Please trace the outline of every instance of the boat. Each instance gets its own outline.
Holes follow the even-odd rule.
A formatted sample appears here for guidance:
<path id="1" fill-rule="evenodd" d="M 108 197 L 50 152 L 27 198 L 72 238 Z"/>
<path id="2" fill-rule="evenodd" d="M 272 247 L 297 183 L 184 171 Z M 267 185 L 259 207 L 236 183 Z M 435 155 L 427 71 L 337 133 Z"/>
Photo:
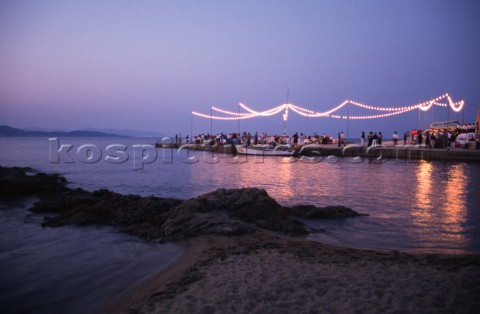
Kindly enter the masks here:
<path id="1" fill-rule="evenodd" d="M 159 141 L 155 143 L 155 147 L 160 148 L 178 148 L 179 146 L 178 144 L 174 143 L 163 143 Z"/>
<path id="2" fill-rule="evenodd" d="M 242 145 L 235 145 L 238 154 L 243 155 L 266 156 L 283 156 L 288 157 L 294 155 L 296 151 L 283 145 L 279 145 L 272 149 L 270 146 L 249 146 L 249 147 Z"/>

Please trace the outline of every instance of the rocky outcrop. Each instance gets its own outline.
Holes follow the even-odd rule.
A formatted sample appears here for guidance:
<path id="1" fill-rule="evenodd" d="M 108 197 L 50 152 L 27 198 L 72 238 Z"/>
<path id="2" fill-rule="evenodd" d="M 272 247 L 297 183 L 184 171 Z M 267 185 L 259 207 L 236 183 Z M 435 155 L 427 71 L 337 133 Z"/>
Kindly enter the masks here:
<path id="1" fill-rule="evenodd" d="M 252 188 L 243 188 L 241 189 L 220 189 L 189 200 L 173 208 L 162 228 L 165 237 L 169 240 L 181 240 L 195 236 L 209 234 L 235 235 L 255 232 L 255 227 L 296 235 L 303 235 L 309 233 L 300 221 L 288 218 L 288 209 L 280 205 L 262 189 Z"/>
<path id="2" fill-rule="evenodd" d="M 6 199 L 21 196 L 50 194 L 62 192 L 68 190 L 66 186 L 66 180 L 62 177 L 56 174 L 49 175 L 42 173 L 36 173 L 30 168 L 23 168 L 17 167 L 9 168 L 0 166 L 0 199 Z"/>
<path id="3" fill-rule="evenodd" d="M 70 190 L 61 194 L 46 196 L 34 205 L 30 210 L 36 213 L 55 213 L 55 216 L 45 218 L 43 226 L 54 227 L 71 224 L 76 225 L 110 225 L 120 227 L 122 232 L 136 235 L 146 238 L 162 238 L 173 241 L 182 240 L 201 235 L 211 234 L 230 235 L 237 235 L 255 232 L 256 228 L 260 228 L 295 235 L 307 234 L 308 232 L 300 221 L 288 218 L 288 209 L 280 205 L 263 190 L 254 188 L 224 190 L 220 189 L 183 202 L 175 199 L 151 197 L 142 197 L 135 195 L 122 195 L 106 190 L 99 190 L 91 192 L 80 189 Z"/>
<path id="4" fill-rule="evenodd" d="M 146 238 L 156 238 L 161 236 L 160 226 L 164 223 L 169 212 L 172 208 L 183 202 L 181 200 L 169 198 L 147 197 L 141 197 L 137 195 L 123 195 L 109 191 L 104 189 L 91 192 L 80 189 L 76 189 L 57 195 L 49 196 L 34 204 L 30 211 L 38 213 L 57 213 L 52 217 L 46 217 L 43 226 L 54 227 L 71 224 L 76 225 L 108 225 L 120 227 L 122 232 L 132 234 Z"/>
<path id="5" fill-rule="evenodd" d="M 296 216 L 309 219 L 342 218 L 358 216 L 357 212 L 341 206 L 316 207 L 312 205 L 301 205 L 290 207 L 283 207 L 270 197 L 265 190 L 256 188 L 221 189 L 184 201 L 170 198 L 146 197 L 135 195 L 123 195 L 103 189 L 92 192 L 81 189 L 70 189 L 66 187 L 66 180 L 60 176 L 35 173 L 29 168 L 8 168 L 0 167 L 0 198 L 30 195 L 37 195 L 41 199 L 29 210 L 36 213 L 47 213 L 42 226 L 55 227 L 66 225 L 109 225 L 118 227 L 123 232 L 150 239 L 159 238 L 174 241 L 183 240 L 201 235 L 236 235 L 254 233 L 258 228 L 294 235 L 307 235 L 308 231 L 302 222 L 291 217 Z"/>
<path id="6" fill-rule="evenodd" d="M 349 208 L 342 206 L 335 206 L 317 207 L 313 205 L 297 205 L 290 207 L 289 213 L 295 216 L 308 219 L 336 219 L 352 217 L 361 216 L 365 216 L 365 214 L 361 214 Z"/>

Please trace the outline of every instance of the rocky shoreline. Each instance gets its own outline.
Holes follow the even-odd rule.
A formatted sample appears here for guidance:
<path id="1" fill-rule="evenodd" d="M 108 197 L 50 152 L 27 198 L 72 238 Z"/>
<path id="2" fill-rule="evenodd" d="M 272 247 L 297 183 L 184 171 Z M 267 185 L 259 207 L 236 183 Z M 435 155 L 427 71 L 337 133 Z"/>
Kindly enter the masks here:
<path id="1" fill-rule="evenodd" d="M 359 216 L 360 214 L 351 209 L 341 206 L 316 207 L 312 205 L 302 205 L 286 207 L 279 204 L 262 189 L 255 188 L 221 189 L 184 201 L 172 198 L 146 197 L 135 195 L 123 195 L 104 189 L 91 192 L 81 189 L 70 189 L 66 186 L 67 182 L 63 177 L 53 174 L 33 173 L 33 169 L 25 168 L 1 168 L 0 169 L 0 187 L 2 191 L 1 197 L 9 197 L 35 195 L 40 198 L 29 211 L 47 214 L 42 225 L 46 227 L 58 227 L 66 225 L 107 225 L 119 227 L 120 231 L 147 239 L 158 239 L 162 241 L 180 241 L 202 235 L 235 235 L 250 234 L 259 229 L 274 231 L 294 236 L 307 235 L 309 231 L 302 222 L 294 217 L 313 219 L 344 218 Z"/>

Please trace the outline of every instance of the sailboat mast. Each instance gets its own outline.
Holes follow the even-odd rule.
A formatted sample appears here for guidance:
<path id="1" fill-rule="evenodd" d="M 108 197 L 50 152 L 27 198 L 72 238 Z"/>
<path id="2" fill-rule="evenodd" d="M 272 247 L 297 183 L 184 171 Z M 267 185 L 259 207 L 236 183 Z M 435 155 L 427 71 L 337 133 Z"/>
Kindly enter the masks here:
<path id="1" fill-rule="evenodd" d="M 287 96 L 285 106 L 285 111 L 283 117 L 283 135 L 286 135 L 286 125 L 288 117 L 288 112 L 289 94 L 289 89 L 287 89 Z"/>

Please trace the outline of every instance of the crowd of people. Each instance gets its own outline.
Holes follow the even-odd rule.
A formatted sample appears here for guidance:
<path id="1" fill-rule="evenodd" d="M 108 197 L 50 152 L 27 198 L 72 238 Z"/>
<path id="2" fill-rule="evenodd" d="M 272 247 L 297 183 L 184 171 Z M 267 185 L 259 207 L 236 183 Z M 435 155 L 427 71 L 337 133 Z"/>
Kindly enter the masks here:
<path id="1" fill-rule="evenodd" d="M 291 136 L 287 135 L 269 135 L 265 132 L 257 133 L 246 132 L 241 133 L 223 133 L 215 134 L 203 133 L 191 137 L 188 135 L 184 137 L 180 134 L 176 134 L 175 139 L 175 144 L 181 144 L 185 143 L 190 144 L 213 145 L 235 145 L 240 144 L 249 146 L 252 145 L 268 145 L 272 147 L 279 145 L 285 145 L 291 147 L 313 143 L 324 144 L 331 144 L 336 143 L 339 147 L 347 144 L 344 132 L 339 132 L 336 138 L 326 134 L 320 135 L 309 135 L 302 133 L 295 133 Z M 448 129 L 428 130 L 426 131 L 414 129 L 403 134 L 403 144 L 421 145 L 430 148 L 445 148 L 451 145 L 455 141 L 458 134 L 465 133 L 480 133 L 478 122 L 476 124 L 470 123 L 466 123 L 462 125 L 458 125 L 453 129 Z M 381 131 L 377 132 L 370 131 L 367 135 L 363 130 L 360 137 L 360 145 L 370 147 L 382 146 L 384 137 Z M 401 140 L 400 135 L 395 130 L 391 137 L 395 147 Z"/>
<path id="2" fill-rule="evenodd" d="M 323 144 L 330 144 L 336 142 L 334 138 L 326 134 L 320 135 L 315 134 L 311 135 L 296 132 L 292 136 L 288 135 L 270 135 L 265 132 L 258 133 L 258 132 L 253 133 L 248 132 L 238 133 L 228 133 L 230 134 L 224 133 L 214 134 L 204 133 L 196 135 L 191 138 L 189 136 L 183 137 L 179 133 L 175 137 L 175 144 L 181 144 L 185 143 L 190 144 L 213 145 L 235 145 L 240 144 L 249 146 L 252 145 L 269 145 L 272 147 L 279 145 L 284 145 L 292 147 L 317 142 Z"/>
<path id="3" fill-rule="evenodd" d="M 373 146 L 373 147 L 380 146 L 382 145 L 383 137 L 383 136 L 382 132 L 374 132 L 370 131 L 368 135 L 366 137 L 364 131 L 362 131 L 360 138 L 360 145 L 363 146 L 365 145 L 365 141 L 367 140 L 367 145 L 368 147 Z"/>
<path id="4" fill-rule="evenodd" d="M 412 144 L 417 145 L 424 146 L 428 148 L 443 148 L 450 147 L 456 140 L 462 134 L 470 134 L 472 139 L 476 138 L 473 135 L 476 133 L 480 133 L 478 126 L 478 124 L 468 123 L 469 124 L 458 125 L 454 128 L 444 128 L 428 130 L 423 131 L 415 129 L 410 132 L 406 131 L 404 134 L 404 144 Z"/>
<path id="5" fill-rule="evenodd" d="M 415 129 L 410 132 L 406 131 L 404 135 L 404 144 L 410 144 L 424 146 L 428 148 L 445 148 L 451 145 L 452 142 L 455 142 L 456 137 L 455 133 L 450 131 L 446 129 L 441 129 L 434 131 L 429 130 L 425 131 Z"/>
<path id="6" fill-rule="evenodd" d="M 457 125 L 455 130 L 456 134 L 467 133 L 480 133 L 479 125 L 477 121 L 474 125 L 474 123 L 467 123 L 461 124 L 463 125 L 457 124 Z"/>

